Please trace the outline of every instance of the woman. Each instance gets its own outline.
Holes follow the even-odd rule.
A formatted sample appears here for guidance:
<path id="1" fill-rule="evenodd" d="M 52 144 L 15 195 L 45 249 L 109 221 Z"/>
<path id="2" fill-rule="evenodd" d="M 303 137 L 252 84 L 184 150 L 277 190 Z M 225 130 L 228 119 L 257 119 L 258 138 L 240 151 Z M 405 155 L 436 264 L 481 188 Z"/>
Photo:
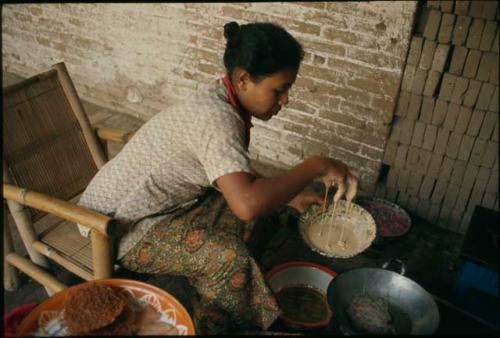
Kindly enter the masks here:
<path id="1" fill-rule="evenodd" d="M 338 185 L 336 200 L 344 194 L 351 200 L 357 192 L 357 180 L 347 166 L 338 160 L 320 156 L 309 158 L 283 174 L 272 177 L 261 177 L 251 168 L 248 152 L 251 123 L 251 117 L 269 121 L 288 101 L 288 91 L 295 81 L 304 52 L 299 43 L 281 27 L 268 23 L 255 23 L 239 26 L 235 21 L 224 25 L 224 35 L 228 39 L 223 61 L 227 71 L 226 76 L 199 90 L 184 102 L 159 113 L 142 126 L 117 156 L 106 164 L 95 176 L 82 196 L 80 204 L 114 217 L 123 225 L 124 234 L 119 243 L 117 256 L 122 266 L 141 273 L 185 275 L 201 297 L 195 311 L 195 319 L 198 333 L 216 333 L 258 327 L 266 330 L 280 314 L 276 301 L 245 244 L 248 239 L 256 219 L 274 213 L 288 204 L 302 213 L 311 203 L 323 203 L 320 195 L 301 191 L 315 179 L 321 177 L 327 186 Z"/>

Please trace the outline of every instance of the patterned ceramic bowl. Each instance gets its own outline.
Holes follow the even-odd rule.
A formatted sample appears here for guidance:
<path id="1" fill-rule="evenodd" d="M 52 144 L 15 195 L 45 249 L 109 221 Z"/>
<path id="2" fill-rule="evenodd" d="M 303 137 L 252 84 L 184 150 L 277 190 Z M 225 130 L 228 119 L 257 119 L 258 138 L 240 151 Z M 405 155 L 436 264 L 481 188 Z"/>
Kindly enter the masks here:
<path id="1" fill-rule="evenodd" d="M 178 335 L 194 335 L 195 333 L 193 322 L 188 312 L 179 301 L 167 292 L 151 285 L 139 281 L 120 279 L 102 279 L 94 282 L 116 288 L 121 292 L 129 294 L 136 305 L 144 307 L 148 304 L 157 310 L 160 314 L 159 321 L 175 327 Z M 65 300 L 68 292 L 72 287 L 70 287 L 54 295 L 37 306 L 22 322 L 16 330 L 16 336 L 65 336 L 72 335 L 64 324 L 62 318 Z"/>
<path id="2" fill-rule="evenodd" d="M 360 253 L 369 247 L 375 238 L 376 234 L 376 224 L 371 214 L 360 206 L 354 203 L 349 203 L 344 200 L 339 200 L 335 208 L 332 202 L 327 210 L 323 211 L 321 207 L 316 205 L 311 206 L 299 219 L 299 231 L 303 239 L 312 250 L 324 256 L 335 258 L 348 258 Z"/>

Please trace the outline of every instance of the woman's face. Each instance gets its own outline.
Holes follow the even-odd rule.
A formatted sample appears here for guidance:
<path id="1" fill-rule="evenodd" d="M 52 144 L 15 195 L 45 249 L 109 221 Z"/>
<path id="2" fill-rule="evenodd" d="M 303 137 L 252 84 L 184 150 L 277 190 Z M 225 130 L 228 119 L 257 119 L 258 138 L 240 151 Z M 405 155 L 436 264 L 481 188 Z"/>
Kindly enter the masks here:
<path id="1" fill-rule="evenodd" d="M 297 74 L 297 70 L 285 70 L 274 73 L 257 81 L 251 78 L 247 71 L 242 70 L 237 74 L 235 89 L 239 100 L 243 107 L 251 113 L 256 118 L 266 121 L 278 113 L 282 107 L 288 103 L 288 91 L 296 79 Z"/>

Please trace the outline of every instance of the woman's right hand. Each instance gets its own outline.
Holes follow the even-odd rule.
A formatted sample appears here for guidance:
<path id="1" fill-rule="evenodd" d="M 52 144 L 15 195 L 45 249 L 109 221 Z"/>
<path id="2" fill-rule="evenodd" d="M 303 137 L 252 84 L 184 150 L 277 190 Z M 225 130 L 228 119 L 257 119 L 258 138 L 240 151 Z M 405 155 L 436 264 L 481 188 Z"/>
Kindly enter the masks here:
<path id="1" fill-rule="evenodd" d="M 337 185 L 337 190 L 334 196 L 334 200 L 335 202 L 341 199 L 344 193 L 347 201 L 351 202 L 357 194 L 358 188 L 358 174 L 341 161 L 331 158 L 325 157 L 323 158 L 325 165 L 325 173 L 322 179 L 326 188 Z"/>

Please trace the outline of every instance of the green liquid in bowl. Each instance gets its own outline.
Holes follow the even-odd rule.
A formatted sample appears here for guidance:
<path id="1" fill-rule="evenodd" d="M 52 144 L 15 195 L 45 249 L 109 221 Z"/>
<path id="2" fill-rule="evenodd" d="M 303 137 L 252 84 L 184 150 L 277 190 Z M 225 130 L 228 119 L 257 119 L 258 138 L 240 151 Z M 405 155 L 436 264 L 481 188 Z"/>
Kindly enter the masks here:
<path id="1" fill-rule="evenodd" d="M 276 294 L 277 301 L 283 312 L 283 317 L 290 320 L 312 324 L 328 320 L 330 316 L 330 312 L 326 297 L 322 292 L 310 286 L 304 285 L 296 285 L 298 286 L 285 287 Z"/>

